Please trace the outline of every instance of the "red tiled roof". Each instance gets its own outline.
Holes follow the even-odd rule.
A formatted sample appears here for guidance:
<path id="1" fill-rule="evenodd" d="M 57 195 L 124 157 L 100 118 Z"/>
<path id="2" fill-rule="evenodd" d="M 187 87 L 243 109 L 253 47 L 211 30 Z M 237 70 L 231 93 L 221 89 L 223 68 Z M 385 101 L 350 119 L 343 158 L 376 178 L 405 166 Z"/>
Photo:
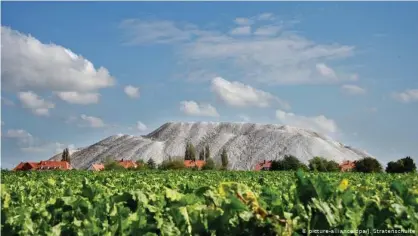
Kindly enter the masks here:
<path id="1" fill-rule="evenodd" d="M 96 164 L 92 164 L 91 169 L 91 170 L 95 171 L 99 171 L 104 170 L 104 165 L 102 163 L 98 163 Z"/>
<path id="2" fill-rule="evenodd" d="M 262 162 L 257 164 L 255 168 L 256 171 L 259 171 L 264 169 L 265 170 L 269 170 L 271 167 L 272 161 L 264 161 Z"/>
<path id="3" fill-rule="evenodd" d="M 194 167 L 202 168 L 205 164 L 206 162 L 202 160 L 193 161 L 191 160 L 184 160 L 184 163 L 185 167 L 191 168 Z"/>
<path id="4" fill-rule="evenodd" d="M 42 161 L 38 163 L 34 162 L 22 162 L 17 166 L 12 170 L 49 170 L 56 169 L 67 170 L 72 169 L 71 165 L 68 162 L 64 161 Z"/>
<path id="5" fill-rule="evenodd" d="M 347 171 L 353 169 L 355 166 L 355 162 L 349 161 L 345 161 L 339 165 L 341 171 L 344 171 L 342 172 Z"/>
<path id="6" fill-rule="evenodd" d="M 122 160 L 124 159 L 118 161 L 120 165 L 121 165 L 125 168 L 136 168 L 137 166 L 137 165 L 134 161 L 130 160 Z"/>
<path id="7" fill-rule="evenodd" d="M 72 169 L 71 165 L 67 162 L 65 161 L 42 161 L 38 164 L 38 168 L 36 169 L 58 169 L 67 170 Z"/>

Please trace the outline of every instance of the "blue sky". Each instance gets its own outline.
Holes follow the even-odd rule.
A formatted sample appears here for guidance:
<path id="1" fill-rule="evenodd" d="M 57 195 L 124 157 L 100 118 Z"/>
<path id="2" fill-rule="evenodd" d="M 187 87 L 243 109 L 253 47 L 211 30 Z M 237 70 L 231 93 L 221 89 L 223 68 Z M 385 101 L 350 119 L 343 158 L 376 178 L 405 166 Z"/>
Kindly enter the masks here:
<path id="1" fill-rule="evenodd" d="M 44 160 L 65 147 L 84 147 L 113 134 L 124 133 L 138 135 L 147 133 L 168 121 L 226 121 L 288 124 L 316 130 L 344 143 L 367 151 L 383 163 L 409 155 L 417 161 L 418 155 L 418 52 L 417 3 L 377 3 L 355 2 L 346 3 L 246 2 L 214 2 L 210 3 L 190 2 L 177 3 L 147 2 L 71 2 L 2 2 L 2 18 L 1 119 L 2 123 L 1 166 L 10 168 L 24 160 Z"/>

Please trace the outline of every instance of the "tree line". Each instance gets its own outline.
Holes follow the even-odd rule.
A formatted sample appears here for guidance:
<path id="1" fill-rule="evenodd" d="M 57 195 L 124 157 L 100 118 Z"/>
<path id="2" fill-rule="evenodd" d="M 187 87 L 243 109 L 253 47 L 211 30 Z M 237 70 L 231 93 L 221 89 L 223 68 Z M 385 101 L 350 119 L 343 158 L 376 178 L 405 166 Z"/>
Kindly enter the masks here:
<path id="1" fill-rule="evenodd" d="M 129 169 L 142 170 L 144 169 L 177 170 L 189 168 L 185 165 L 184 161 L 191 161 L 195 163 L 197 155 L 196 149 L 192 143 L 186 142 L 184 157 L 175 157 L 169 156 L 168 160 L 164 160 L 160 165 L 157 165 L 153 158 L 149 158 L 147 162 L 145 162 L 141 159 L 136 162 L 138 168 L 131 168 Z M 201 169 L 202 170 L 227 170 L 229 165 L 227 150 L 224 148 L 221 153 L 221 163 L 217 164 L 211 157 L 210 149 L 207 144 L 199 153 L 198 157 L 200 161 L 205 161 Z M 121 166 L 114 160 L 108 157 L 104 165 L 106 170 L 119 170 L 126 169 Z M 191 169 L 199 170 L 198 166 Z"/>
<path id="2" fill-rule="evenodd" d="M 315 157 L 311 159 L 307 166 L 297 158 L 291 155 L 287 155 L 282 159 L 272 161 L 271 166 L 269 170 L 274 171 L 281 171 L 302 169 L 306 171 L 331 172 L 335 172 L 340 171 L 340 166 L 338 162 L 321 157 Z M 189 141 L 186 144 L 184 157 L 177 157 L 173 158 L 169 156 L 168 160 L 165 160 L 158 166 L 151 157 L 146 163 L 141 159 L 137 161 L 138 169 L 160 169 L 164 170 L 173 169 L 183 169 L 187 168 L 183 162 L 189 160 L 196 161 L 197 154 L 196 149 Z M 205 147 L 201 149 L 198 156 L 198 160 L 205 162 L 201 170 L 215 170 L 213 169 L 227 170 L 229 165 L 227 150 L 224 148 L 221 153 L 221 163 L 217 165 L 211 157 L 210 149 L 207 144 Z M 384 172 L 391 173 L 401 173 L 416 172 L 416 165 L 411 157 L 407 156 L 407 157 L 394 161 L 389 162 Z M 376 173 L 383 172 L 383 166 L 375 158 L 369 157 L 364 158 L 354 162 L 354 168 L 350 171 L 368 173 Z M 108 158 L 105 163 L 105 169 L 111 170 L 124 169 L 124 168 L 111 158 Z M 71 163 L 69 149 L 65 148 L 62 154 L 62 160 Z"/>
<path id="3" fill-rule="evenodd" d="M 307 171 L 328 172 L 335 172 L 340 171 L 340 167 L 338 163 L 332 160 L 328 160 L 322 157 L 315 157 L 311 159 L 307 166 L 303 163 L 297 158 L 290 155 L 286 155 L 283 159 L 277 160 L 273 160 L 271 164 L 270 170 L 273 171 L 297 170 L 300 169 Z M 373 173 L 378 173 L 383 172 L 383 166 L 374 158 L 370 157 L 366 157 L 361 159 L 354 162 L 354 167 L 350 170 L 354 172 Z M 410 156 L 394 161 L 389 162 L 385 170 L 388 173 L 407 173 L 416 171 L 416 165 Z"/>

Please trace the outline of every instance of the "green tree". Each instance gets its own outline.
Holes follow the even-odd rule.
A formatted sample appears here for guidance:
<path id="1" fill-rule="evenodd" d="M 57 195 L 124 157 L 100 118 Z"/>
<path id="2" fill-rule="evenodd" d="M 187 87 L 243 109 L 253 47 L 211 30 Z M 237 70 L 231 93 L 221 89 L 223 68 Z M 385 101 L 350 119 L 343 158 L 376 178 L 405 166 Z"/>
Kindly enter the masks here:
<path id="1" fill-rule="evenodd" d="M 62 157 L 61 161 L 65 161 L 69 163 L 70 163 L 70 156 L 68 148 L 66 148 L 63 150 Z"/>
<path id="2" fill-rule="evenodd" d="M 355 164 L 354 171 L 359 172 L 367 173 L 382 172 L 383 169 L 381 164 L 375 159 L 371 157 L 365 157 L 355 162 Z"/>
<path id="3" fill-rule="evenodd" d="M 156 168 L 156 164 L 154 160 L 152 159 L 154 158 L 150 158 L 147 162 L 147 165 L 149 169 L 155 169 Z"/>
<path id="4" fill-rule="evenodd" d="M 310 170 L 313 171 L 326 172 L 330 172 L 339 171 L 339 165 L 337 162 L 330 160 L 328 160 L 322 157 L 315 157 L 309 161 L 309 165 L 308 165 Z"/>
<path id="5" fill-rule="evenodd" d="M 148 166 L 143 159 L 140 159 L 136 161 L 137 167 L 135 168 L 131 168 L 129 169 L 136 170 L 143 170 L 148 169 Z"/>
<path id="6" fill-rule="evenodd" d="M 185 169 L 184 161 L 181 159 L 177 159 L 173 160 L 166 160 L 161 163 L 159 167 L 159 169 L 164 170 L 178 170 Z"/>
<path id="7" fill-rule="evenodd" d="M 202 170 L 214 170 L 216 168 L 214 160 L 212 158 L 208 158 L 206 161 L 205 165 L 202 168 Z"/>
<path id="8" fill-rule="evenodd" d="M 407 172 L 415 172 L 416 170 L 416 166 L 413 159 L 409 156 L 405 157 L 407 158 L 402 159 L 403 164 L 404 168 L 404 171 Z"/>
<path id="9" fill-rule="evenodd" d="M 413 159 L 412 158 L 408 156 L 408 157 L 400 159 L 395 162 L 389 162 L 386 168 L 386 172 L 391 173 L 400 173 L 415 172 L 416 170 L 416 166 Z"/>
<path id="10" fill-rule="evenodd" d="M 205 158 L 205 156 L 204 149 L 202 149 L 199 154 L 199 160 L 203 161 Z"/>
<path id="11" fill-rule="evenodd" d="M 221 159 L 222 169 L 227 169 L 229 163 L 228 161 L 228 157 L 226 149 L 224 148 L 222 151 L 221 155 Z"/>
<path id="12" fill-rule="evenodd" d="M 189 152 L 190 154 L 189 150 L 191 150 L 189 148 L 190 146 L 188 141 L 186 144 L 184 158 L 184 160 L 189 160 L 190 159 L 190 155 Z"/>
<path id="13" fill-rule="evenodd" d="M 196 158 L 196 152 L 194 146 L 189 142 L 186 143 L 186 148 L 185 153 L 184 160 L 195 160 Z"/>
<path id="14" fill-rule="evenodd" d="M 208 161 L 206 160 L 210 159 L 210 150 L 208 145 L 206 145 L 205 150 L 205 160 Z"/>
<path id="15" fill-rule="evenodd" d="M 104 170 L 107 171 L 117 170 L 118 171 L 126 170 L 125 168 L 112 158 L 113 157 L 107 156 L 104 165 Z"/>
<path id="16" fill-rule="evenodd" d="M 188 160 L 196 161 L 196 151 L 194 146 L 192 145 L 194 144 L 190 144 L 189 151 L 190 155 L 190 159 Z"/>
<path id="17" fill-rule="evenodd" d="M 286 155 L 283 159 L 279 160 L 276 160 L 272 161 L 271 168 L 269 169 L 274 171 L 278 170 L 282 171 L 287 170 L 297 170 L 299 169 L 308 170 L 308 167 L 297 159 L 296 157 L 290 155 Z"/>

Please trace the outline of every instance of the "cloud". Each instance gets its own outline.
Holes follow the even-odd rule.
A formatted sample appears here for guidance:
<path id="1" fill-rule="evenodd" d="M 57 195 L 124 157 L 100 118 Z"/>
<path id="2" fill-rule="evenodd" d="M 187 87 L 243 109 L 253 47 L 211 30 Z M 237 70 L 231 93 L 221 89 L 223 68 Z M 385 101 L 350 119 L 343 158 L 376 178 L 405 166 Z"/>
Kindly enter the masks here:
<path id="1" fill-rule="evenodd" d="M 75 149 L 75 147 L 73 144 L 67 145 L 57 142 L 45 142 L 47 143 L 43 143 L 36 145 L 34 145 L 26 147 L 22 147 L 21 149 L 23 152 L 30 153 L 49 153 L 52 155 L 54 155 L 62 152 L 64 148 L 68 148 L 70 151 Z"/>
<path id="2" fill-rule="evenodd" d="M 352 56 L 354 53 L 354 47 L 349 45 L 327 44 L 322 44 L 314 42 L 293 32 L 286 30 L 286 25 L 261 25 L 258 29 L 257 35 L 246 37 L 234 37 L 221 32 L 200 36 L 195 40 L 182 45 L 180 53 L 185 64 L 189 67 L 197 69 L 204 67 L 209 68 L 213 71 L 230 77 L 241 78 L 246 81 L 250 81 L 267 84 L 291 85 L 300 84 L 326 84 L 335 83 L 351 79 L 342 72 L 337 81 L 335 72 L 324 63 L 336 61 Z M 275 34 L 281 27 L 281 34 Z M 266 37 L 260 38 L 260 34 Z"/>
<path id="3" fill-rule="evenodd" d="M 29 92 L 20 92 L 18 93 L 18 97 L 23 107 L 31 110 L 35 115 L 44 116 L 49 116 L 49 109 L 51 109 L 55 107 L 56 106 L 52 103 L 47 101 L 39 97 L 38 95 L 31 91 L 27 91 Z"/>
<path id="4" fill-rule="evenodd" d="M 137 121 L 137 123 L 136 127 L 138 131 L 142 132 L 147 130 L 147 126 L 143 123 L 141 121 Z"/>
<path id="5" fill-rule="evenodd" d="M 362 95 L 366 93 L 366 89 L 360 87 L 356 85 L 352 85 L 344 84 L 346 85 L 342 85 L 341 88 L 345 93 L 352 95 Z"/>
<path id="6" fill-rule="evenodd" d="M 39 139 L 35 137 L 31 134 L 25 130 L 19 129 L 9 129 L 3 137 L 17 140 L 17 144 L 19 145 L 21 151 L 29 153 L 33 153 L 48 152 L 54 154 L 61 152 L 67 146 L 70 150 L 74 149 L 74 145 L 70 144 L 71 145 L 65 145 L 58 142 L 46 142 Z"/>
<path id="7" fill-rule="evenodd" d="M 250 25 L 254 22 L 253 21 L 247 18 L 241 17 L 239 17 L 234 20 L 235 24 L 240 25 Z"/>
<path id="8" fill-rule="evenodd" d="M 70 117 L 66 118 L 65 123 L 69 124 L 72 123 L 76 122 L 78 119 L 78 117 L 76 116 L 68 116 Z"/>
<path id="9" fill-rule="evenodd" d="M 260 90 L 254 88 L 250 86 L 236 81 L 232 82 L 226 80 L 220 77 L 217 77 L 212 80 L 211 91 L 217 95 L 222 101 L 231 106 L 244 107 L 268 107 L 276 103 L 281 106 L 285 109 L 290 109 L 290 105 L 286 102 L 275 96 L 267 92 Z"/>
<path id="10" fill-rule="evenodd" d="M 263 13 L 261 14 L 257 17 L 259 21 L 260 20 L 272 20 L 274 19 L 274 15 L 271 13 Z"/>
<path id="11" fill-rule="evenodd" d="M 230 34 L 233 35 L 250 35 L 251 33 L 251 27 L 249 26 L 240 26 L 242 27 L 237 27 L 230 31 Z"/>
<path id="12" fill-rule="evenodd" d="M 131 19 L 123 22 L 123 28 L 130 37 L 130 42 L 136 44 L 152 44 L 165 43 L 174 45 L 176 54 L 179 58 L 179 63 L 189 71 L 205 69 L 224 76 L 238 78 L 243 81 L 249 81 L 271 85 L 279 84 L 284 85 L 307 84 L 328 84 L 351 80 L 350 76 L 345 74 L 344 71 L 339 72 L 338 80 L 334 77 L 328 67 L 324 67 L 325 63 L 341 60 L 354 55 L 355 46 L 315 42 L 288 29 L 292 25 L 292 21 L 286 22 L 279 22 L 274 19 L 266 23 L 258 20 L 258 28 L 277 26 L 281 27 L 280 34 L 274 35 L 271 27 L 263 33 L 272 35 L 262 37 L 255 35 L 241 37 L 229 34 L 229 30 L 222 29 L 214 30 L 208 30 L 189 24 L 181 24 L 171 21 L 148 21 Z M 243 25 L 247 20 L 240 19 L 230 23 L 234 26 L 239 22 L 241 27 L 248 27 L 248 24 Z M 255 16 L 247 19 L 256 19 L 260 16 Z M 320 73 L 325 71 L 326 77 Z M 267 18 L 265 14 L 262 18 Z"/>
<path id="13" fill-rule="evenodd" d="M 335 78 L 337 77 L 335 72 L 334 70 L 323 63 L 318 63 L 317 65 L 316 63 L 316 68 L 319 73 L 323 76 L 330 78 Z"/>
<path id="14" fill-rule="evenodd" d="M 92 63 L 80 55 L 77 55 L 70 50 L 64 47 L 50 43 L 46 45 L 30 35 L 26 35 L 7 27 L 1 26 L 2 66 L 1 74 L 2 80 L 2 87 L 7 89 L 16 90 L 26 89 L 30 90 L 67 91 L 75 91 L 79 92 L 94 91 L 114 85 L 114 79 L 109 73 L 107 69 L 103 67 L 96 69 Z"/>
<path id="15" fill-rule="evenodd" d="M 134 19 L 128 19 L 121 22 L 120 27 L 122 29 L 126 32 L 129 39 L 128 44 L 155 43 L 160 43 L 164 44 L 169 43 L 182 42 L 190 40 L 193 36 L 199 33 L 199 31 L 196 31 L 194 26 L 190 25 L 181 25 L 171 21 L 148 20 Z"/>
<path id="16" fill-rule="evenodd" d="M 89 93 L 71 92 L 56 92 L 57 95 L 60 99 L 72 104 L 77 104 L 84 105 L 91 104 L 95 104 L 99 102 L 100 94 L 98 93 Z"/>
<path id="17" fill-rule="evenodd" d="M 105 127 L 106 125 L 102 119 L 97 117 L 92 116 L 88 116 L 84 114 L 83 113 L 80 117 L 83 122 L 84 120 L 85 125 L 86 125 L 93 128 L 98 128 Z"/>
<path id="18" fill-rule="evenodd" d="M 15 105 L 14 102 L 6 98 L 2 97 L 1 98 L 2 105 L 3 104 L 7 106 L 14 106 Z"/>
<path id="19" fill-rule="evenodd" d="M 198 104 L 197 102 L 193 101 L 182 101 L 181 103 L 180 110 L 187 115 L 194 116 L 202 116 L 215 117 L 219 117 L 219 115 L 216 109 L 216 108 L 209 104 Z"/>
<path id="20" fill-rule="evenodd" d="M 34 137 L 28 132 L 24 130 L 20 129 L 9 129 L 4 136 L 2 134 L 2 137 L 13 139 L 16 139 L 20 145 L 27 144 L 25 145 L 29 145 L 33 143 L 34 139 Z"/>
<path id="21" fill-rule="evenodd" d="M 250 118 L 246 115 L 240 114 L 242 115 L 237 116 L 244 122 L 249 122 L 250 120 Z"/>
<path id="22" fill-rule="evenodd" d="M 278 34 L 281 29 L 281 27 L 279 26 L 270 25 L 268 26 L 264 26 L 257 28 L 255 32 L 254 31 L 254 35 L 261 36 L 274 36 Z"/>
<path id="23" fill-rule="evenodd" d="M 313 130 L 321 134 L 330 135 L 335 134 L 338 130 L 337 124 L 334 120 L 326 118 L 324 115 L 315 116 L 311 117 L 302 116 L 291 113 L 287 113 L 278 109 L 276 112 L 276 117 L 282 124 L 294 126 L 307 129 Z"/>
<path id="24" fill-rule="evenodd" d="M 34 137 L 31 134 L 24 130 L 20 129 L 16 130 L 17 129 L 10 129 L 12 130 L 8 130 L 5 136 L 5 137 L 9 138 L 26 139 Z"/>
<path id="25" fill-rule="evenodd" d="M 134 87 L 130 85 L 129 85 L 124 88 L 124 92 L 131 98 L 139 98 L 140 94 L 139 92 L 139 88 L 138 87 Z"/>
<path id="26" fill-rule="evenodd" d="M 408 89 L 402 92 L 396 92 L 392 93 L 392 97 L 396 100 L 403 103 L 416 102 L 418 101 L 418 89 Z"/>

